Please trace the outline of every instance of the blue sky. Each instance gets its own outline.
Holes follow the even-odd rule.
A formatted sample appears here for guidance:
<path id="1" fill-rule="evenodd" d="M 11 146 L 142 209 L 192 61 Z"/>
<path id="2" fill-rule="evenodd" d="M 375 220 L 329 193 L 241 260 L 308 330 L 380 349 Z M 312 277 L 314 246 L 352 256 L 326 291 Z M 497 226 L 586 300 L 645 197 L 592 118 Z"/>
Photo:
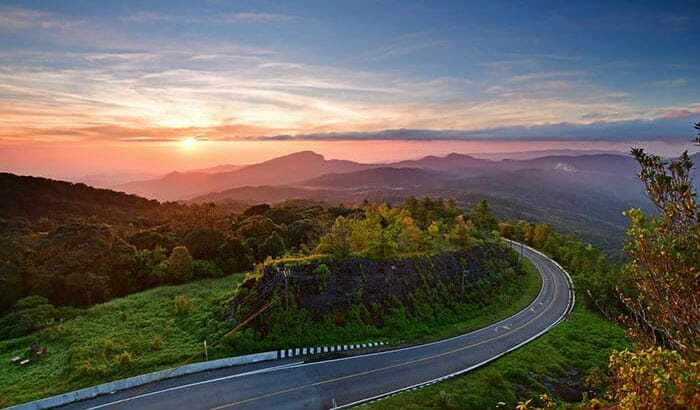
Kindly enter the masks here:
<path id="1" fill-rule="evenodd" d="M 48 142 L 166 142 L 186 138 L 226 141 L 265 139 L 289 140 L 416 139 L 689 139 L 693 134 L 692 123 L 700 119 L 700 71 L 696 55 L 700 37 L 700 2 L 596 2 L 304 1 L 209 1 L 197 2 L 171 1 L 43 1 L 5 2 L 0 5 L 0 116 L 0 143 Z"/>

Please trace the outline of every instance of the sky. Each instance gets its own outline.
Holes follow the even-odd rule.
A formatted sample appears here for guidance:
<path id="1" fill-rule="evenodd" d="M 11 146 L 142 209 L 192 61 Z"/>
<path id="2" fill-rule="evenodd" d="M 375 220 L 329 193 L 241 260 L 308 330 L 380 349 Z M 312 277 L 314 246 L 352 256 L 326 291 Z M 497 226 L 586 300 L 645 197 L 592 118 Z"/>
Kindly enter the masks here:
<path id="1" fill-rule="evenodd" d="M 163 172 L 232 163 L 250 163 L 302 149 L 312 149 L 328 156 L 370 161 L 392 160 L 453 151 L 480 152 L 558 148 L 627 150 L 630 145 L 647 145 L 670 155 L 688 149 L 692 151 L 693 123 L 700 120 L 700 67 L 696 59 L 700 35 L 700 1 L 629 2 L 363 1 L 92 1 L 88 0 L 0 2 L 0 171 L 58 177 L 115 172 Z"/>

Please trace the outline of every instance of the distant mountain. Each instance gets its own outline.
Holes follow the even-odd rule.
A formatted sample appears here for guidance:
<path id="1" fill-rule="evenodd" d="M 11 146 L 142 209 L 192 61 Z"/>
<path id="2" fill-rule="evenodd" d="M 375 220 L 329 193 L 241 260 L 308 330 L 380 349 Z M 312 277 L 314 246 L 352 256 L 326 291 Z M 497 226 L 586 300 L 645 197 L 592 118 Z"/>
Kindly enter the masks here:
<path id="1" fill-rule="evenodd" d="M 250 186 L 240 187 L 196 197 L 188 201 L 190 203 L 200 203 L 209 202 L 219 203 L 240 202 L 244 201 L 250 204 L 271 203 L 276 203 L 294 199 L 312 199 L 322 201 L 336 201 L 341 202 L 348 201 L 348 195 L 340 191 L 315 188 L 294 187 L 290 186 Z"/>
<path id="2" fill-rule="evenodd" d="M 319 177 L 300 183 L 301 186 L 316 187 L 322 187 L 331 189 L 346 188 L 353 188 L 358 189 L 370 187 L 394 189 L 408 189 L 433 183 L 439 183 L 454 178 L 450 174 L 427 169 L 409 168 L 380 167 L 371 169 L 346 173 L 335 173 L 325 174 Z"/>
<path id="3" fill-rule="evenodd" d="M 362 164 L 356 162 L 341 160 L 326 160 L 323 156 L 310 151 L 304 151 L 269 160 L 258 164 L 250 165 L 234 171 L 209 174 L 201 172 L 171 173 L 162 178 L 153 180 L 133 182 L 121 185 L 117 188 L 125 192 L 162 200 L 182 200 L 209 193 L 245 186 L 274 185 L 283 185 L 296 183 L 328 173 L 341 172 L 351 172 L 376 167 L 376 165 Z"/>
<path id="4" fill-rule="evenodd" d="M 103 188 L 110 189 L 114 187 L 134 180 L 151 179 L 159 177 L 160 175 L 156 173 L 136 172 L 131 173 L 106 173 L 85 175 L 66 178 L 66 180 L 76 183 L 82 183 L 97 188 Z"/>
<path id="5" fill-rule="evenodd" d="M 215 173 L 230 172 L 238 170 L 243 168 L 248 165 L 222 164 L 224 165 L 217 165 L 217 166 L 200 169 L 196 169 L 188 172 L 196 172 L 212 174 Z"/>
<path id="6" fill-rule="evenodd" d="M 632 157 L 613 154 L 598 154 L 594 155 L 569 156 L 559 155 L 548 156 L 525 160 L 516 160 L 506 159 L 499 161 L 499 168 L 508 170 L 525 169 L 566 170 L 574 172 L 577 171 L 590 171 L 613 174 L 621 174 L 628 175 L 632 178 L 635 173 L 639 171 L 639 165 Z"/>
<path id="7" fill-rule="evenodd" d="M 396 162 L 387 165 L 396 168 L 417 168 L 456 173 L 463 174 L 474 174 L 482 173 L 493 168 L 497 165 L 494 161 L 475 158 L 471 156 L 462 154 L 452 153 L 444 157 L 428 156 L 418 160 L 411 160 Z"/>
<path id="8" fill-rule="evenodd" d="M 482 159 L 499 160 L 503 159 L 524 160 L 550 156 L 570 156 L 593 155 L 603 154 L 626 155 L 626 152 L 605 150 L 587 150 L 565 149 L 554 149 L 550 150 L 537 150 L 533 151 L 511 152 L 487 153 L 472 154 L 476 157 Z"/>

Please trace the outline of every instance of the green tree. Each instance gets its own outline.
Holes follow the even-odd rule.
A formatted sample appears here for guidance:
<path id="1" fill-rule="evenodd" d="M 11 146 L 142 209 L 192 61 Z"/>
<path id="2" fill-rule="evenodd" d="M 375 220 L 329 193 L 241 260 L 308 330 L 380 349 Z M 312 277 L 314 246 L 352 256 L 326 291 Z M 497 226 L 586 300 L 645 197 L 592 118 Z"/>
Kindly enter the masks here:
<path id="1" fill-rule="evenodd" d="M 197 227 L 188 233 L 183 240 L 184 244 L 194 259 L 213 260 L 217 257 L 219 248 L 223 243 L 225 238 L 223 234 L 215 229 L 203 227 Z"/>
<path id="2" fill-rule="evenodd" d="M 700 122 L 696 122 L 698 123 L 695 123 L 694 128 L 697 130 L 698 134 L 695 138 L 694 141 L 697 145 L 700 145 Z"/>
<path id="3" fill-rule="evenodd" d="M 193 275 L 194 271 L 193 259 L 186 246 L 176 246 L 172 252 L 166 263 L 166 271 L 168 275 L 168 280 L 177 283 L 182 283 L 191 279 Z"/>
<path id="4" fill-rule="evenodd" d="M 251 250 L 240 238 L 229 238 L 219 247 L 218 252 L 217 265 L 226 273 L 231 273 L 245 271 L 252 268 L 254 261 Z"/>
<path id="5" fill-rule="evenodd" d="M 316 250 L 320 253 L 332 255 L 336 257 L 343 258 L 349 256 L 352 250 L 351 243 L 352 228 L 351 221 L 342 216 L 338 216 L 329 233 L 321 238 L 318 246 Z"/>
<path id="6" fill-rule="evenodd" d="M 486 200 L 481 200 L 471 213 L 470 218 L 477 229 L 481 231 L 492 232 L 490 231 L 498 230 L 498 219 L 494 215 L 491 210 Z"/>
<path id="7" fill-rule="evenodd" d="M 271 235 L 266 238 L 260 246 L 260 254 L 264 256 L 270 256 L 274 258 L 281 256 L 285 253 L 286 249 L 283 238 L 274 230 Z"/>

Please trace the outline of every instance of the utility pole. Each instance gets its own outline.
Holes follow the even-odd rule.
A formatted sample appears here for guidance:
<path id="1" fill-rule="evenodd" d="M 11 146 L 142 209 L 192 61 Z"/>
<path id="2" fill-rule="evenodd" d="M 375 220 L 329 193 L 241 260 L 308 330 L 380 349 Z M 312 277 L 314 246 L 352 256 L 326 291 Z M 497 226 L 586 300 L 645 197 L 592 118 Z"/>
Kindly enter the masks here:
<path id="1" fill-rule="evenodd" d="M 286 329 L 288 332 L 289 328 L 289 305 L 288 284 L 288 274 L 289 272 L 287 268 L 283 268 L 282 272 L 283 272 L 284 277 L 285 291 L 285 317 Z"/>
<path id="2" fill-rule="evenodd" d="M 521 262 L 523 255 L 523 244 L 524 243 L 520 242 L 520 254 L 519 263 Z"/>

